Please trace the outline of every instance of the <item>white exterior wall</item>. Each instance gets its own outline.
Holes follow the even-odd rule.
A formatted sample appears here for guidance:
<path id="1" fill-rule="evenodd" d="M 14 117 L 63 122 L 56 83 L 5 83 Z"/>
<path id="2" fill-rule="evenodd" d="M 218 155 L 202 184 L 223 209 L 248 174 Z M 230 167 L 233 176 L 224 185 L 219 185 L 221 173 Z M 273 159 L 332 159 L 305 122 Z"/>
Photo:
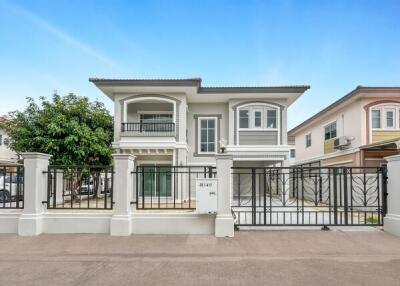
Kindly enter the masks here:
<path id="1" fill-rule="evenodd" d="M 360 102 L 355 102 L 328 116 L 321 118 L 310 126 L 299 132 L 295 136 L 296 158 L 296 162 L 305 160 L 324 155 L 324 127 L 328 124 L 336 121 L 337 127 L 337 137 L 346 136 L 353 138 L 350 148 L 362 145 L 362 131 L 360 127 L 363 121 L 363 115 Z M 312 143 L 310 147 L 306 148 L 305 136 L 311 132 Z"/>

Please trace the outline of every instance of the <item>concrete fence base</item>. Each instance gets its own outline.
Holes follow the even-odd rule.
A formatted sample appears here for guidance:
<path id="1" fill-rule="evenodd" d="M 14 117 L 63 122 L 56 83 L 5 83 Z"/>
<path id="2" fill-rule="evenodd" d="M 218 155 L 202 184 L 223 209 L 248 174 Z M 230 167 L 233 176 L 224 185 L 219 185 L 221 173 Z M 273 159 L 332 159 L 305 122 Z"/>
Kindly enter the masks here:
<path id="1" fill-rule="evenodd" d="M 0 210 L 0 233 L 17 233 L 24 236 L 32 236 L 44 233 L 102 233 L 117 236 L 127 236 L 133 234 L 203 234 L 214 235 L 218 237 L 234 237 L 234 223 L 231 211 L 231 191 L 232 187 L 231 176 L 232 157 L 224 154 L 217 156 L 218 198 L 218 215 L 212 214 L 198 214 L 194 212 L 169 212 L 161 211 L 152 213 L 146 212 L 132 212 L 132 208 L 134 180 L 132 175 L 135 165 L 135 156 L 123 154 L 114 154 L 113 210 L 92 210 L 88 211 L 76 210 L 47 210 L 43 202 L 47 200 L 47 173 L 50 156 L 46 154 L 36 153 L 24 153 L 24 179 L 25 183 L 24 204 L 24 209 L 18 210 Z M 56 182 L 60 183 L 61 179 Z"/>

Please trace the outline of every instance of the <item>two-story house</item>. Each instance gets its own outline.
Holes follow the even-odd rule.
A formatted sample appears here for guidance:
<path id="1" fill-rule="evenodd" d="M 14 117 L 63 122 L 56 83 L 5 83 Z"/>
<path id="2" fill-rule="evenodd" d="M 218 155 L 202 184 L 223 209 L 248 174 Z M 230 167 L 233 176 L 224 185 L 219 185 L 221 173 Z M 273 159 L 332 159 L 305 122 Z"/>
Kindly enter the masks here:
<path id="1" fill-rule="evenodd" d="M 355 166 L 374 167 L 385 163 L 384 157 L 397 154 L 400 148 L 400 87 L 366 87 L 358 86 L 357 88 L 302 123 L 288 132 L 289 138 L 294 138 L 296 153 L 295 165 L 328 166 Z"/>
<path id="2" fill-rule="evenodd" d="M 158 80 L 124 79 L 104 79 L 92 78 L 91 81 L 114 102 L 114 139 L 113 146 L 117 152 L 135 154 L 137 165 L 150 166 L 180 166 L 215 165 L 215 155 L 222 151 L 233 155 L 234 166 L 264 166 L 281 164 L 290 157 L 290 148 L 287 141 L 287 108 L 310 86 L 252 87 L 201 87 L 201 78 Z"/>

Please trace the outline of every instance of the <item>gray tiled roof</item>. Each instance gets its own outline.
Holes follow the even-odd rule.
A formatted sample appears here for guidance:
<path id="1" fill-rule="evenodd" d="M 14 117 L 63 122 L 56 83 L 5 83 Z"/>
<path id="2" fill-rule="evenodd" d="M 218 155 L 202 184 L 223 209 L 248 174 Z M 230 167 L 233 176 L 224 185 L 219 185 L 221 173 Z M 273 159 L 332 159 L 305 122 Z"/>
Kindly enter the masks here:
<path id="1" fill-rule="evenodd" d="M 202 78 L 162 79 L 126 79 L 93 78 L 89 78 L 89 81 L 97 85 L 108 85 L 112 84 L 121 85 L 135 85 L 142 86 L 146 85 L 163 86 L 197 86 L 200 93 L 236 92 L 286 92 L 303 92 L 311 87 L 307 85 L 296 85 L 274 86 L 230 86 L 208 87 L 202 87 L 201 84 Z"/>

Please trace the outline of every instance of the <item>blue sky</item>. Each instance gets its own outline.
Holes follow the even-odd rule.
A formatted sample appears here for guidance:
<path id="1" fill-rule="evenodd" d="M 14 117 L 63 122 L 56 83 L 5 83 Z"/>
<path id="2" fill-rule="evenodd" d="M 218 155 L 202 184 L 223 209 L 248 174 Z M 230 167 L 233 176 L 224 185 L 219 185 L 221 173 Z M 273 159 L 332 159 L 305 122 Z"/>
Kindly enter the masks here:
<path id="1" fill-rule="evenodd" d="M 312 86 L 289 110 L 289 127 L 293 127 L 359 85 L 381 85 L 400 86 L 400 1 L 360 1 L 234 1 L 175 1 L 171 0 L 161 1 L 60 1 L 18 1 L 0 0 L 0 114 L 25 107 L 25 97 L 50 96 L 55 89 L 61 94 L 72 92 L 105 102 L 108 108 L 112 109 L 111 101 L 87 81 L 89 77 L 138 78 L 171 78 L 202 77 L 204 86 L 286 85 L 307 84 Z"/>

